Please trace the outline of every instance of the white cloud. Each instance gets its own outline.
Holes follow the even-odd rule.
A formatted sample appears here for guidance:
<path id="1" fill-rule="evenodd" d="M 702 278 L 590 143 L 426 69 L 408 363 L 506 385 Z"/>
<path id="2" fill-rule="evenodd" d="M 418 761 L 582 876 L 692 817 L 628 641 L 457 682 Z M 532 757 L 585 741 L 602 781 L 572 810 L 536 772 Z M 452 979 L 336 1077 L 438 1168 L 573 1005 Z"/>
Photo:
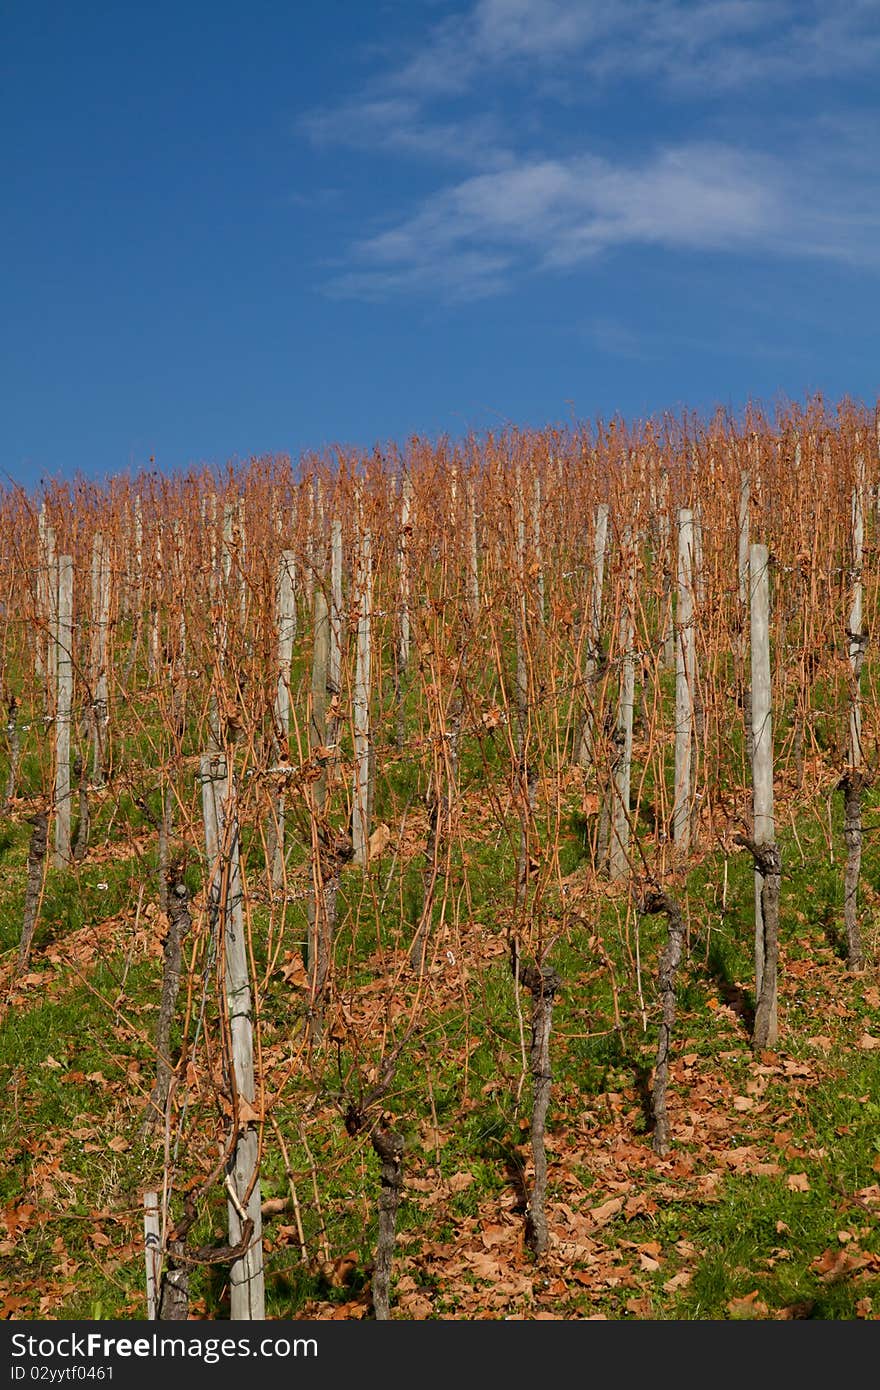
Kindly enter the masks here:
<path id="1" fill-rule="evenodd" d="M 568 268 L 610 248 L 636 243 L 707 249 L 738 247 L 775 234 L 783 220 L 770 167 L 724 147 L 694 145 L 664 152 L 642 166 L 616 166 L 595 157 L 525 162 L 506 170 L 471 177 L 426 199 L 416 212 L 380 234 L 357 243 L 351 251 L 359 272 L 334 281 L 335 293 L 378 293 L 419 286 L 451 287 L 459 267 L 464 288 L 473 282 L 473 257 L 489 256 L 493 292 L 514 268 Z"/>
<path id="2" fill-rule="evenodd" d="M 861 76 L 880 66 L 880 0 L 851 0 L 840 6 L 817 0 L 478 0 L 427 28 L 421 48 L 380 71 L 354 100 L 305 115 L 301 124 L 315 144 L 390 153 L 468 171 L 471 176 L 446 184 L 349 249 L 348 266 L 325 287 L 330 294 L 375 298 L 430 290 L 450 298 L 497 294 L 525 272 L 568 270 L 616 248 L 653 245 L 688 251 L 743 251 L 818 257 L 876 268 L 880 262 L 880 191 L 873 165 L 874 129 L 871 112 L 834 118 L 847 106 L 798 103 L 785 116 L 774 101 L 770 128 L 750 94 L 801 81 L 806 99 L 823 90 L 820 79 Z M 582 87 L 592 95 L 626 82 L 639 84 L 645 100 L 643 158 L 598 156 L 586 131 L 572 117 Z M 649 128 L 652 87 L 692 97 L 697 104 L 683 108 L 725 135 L 657 146 Z M 547 93 L 565 100 L 567 109 L 560 127 L 553 126 Z M 550 154 L 553 130 L 560 129 L 566 144 Z M 615 132 L 596 130 L 608 151 Z M 601 101 L 588 106 L 593 119 L 601 119 Z M 390 197 L 401 198 L 400 184 L 388 183 Z"/>
<path id="3" fill-rule="evenodd" d="M 625 0 L 477 0 L 469 11 L 435 25 L 418 52 L 387 78 L 393 85 L 424 97 L 460 92 L 481 75 L 518 65 L 534 79 L 534 65 L 561 68 L 598 78 L 651 75 L 674 85 L 716 89 L 744 88 L 771 79 L 787 81 L 871 73 L 880 57 L 880 20 L 876 0 L 850 0 L 845 4 L 828 4 L 826 0 Z"/>
<path id="4" fill-rule="evenodd" d="M 513 157 L 505 147 L 505 132 L 500 122 L 489 114 L 479 114 L 454 120 L 444 120 L 428 117 L 414 98 L 395 94 L 353 100 L 335 107 L 313 110 L 301 118 L 300 127 L 317 147 L 337 145 L 372 151 L 381 150 L 444 163 L 500 168 Z"/>
<path id="5" fill-rule="evenodd" d="M 334 279 L 328 288 L 336 295 L 379 298 L 402 292 L 427 291 L 460 298 L 502 291 L 517 274 L 569 270 L 602 254 L 638 245 L 694 252 L 740 251 L 820 257 L 877 267 L 880 262 L 880 198 L 869 188 L 854 204 L 843 201 L 831 178 L 823 180 L 818 198 L 808 177 L 810 166 L 709 142 L 664 149 L 640 164 L 617 164 L 587 154 L 566 160 L 523 161 L 514 167 L 471 177 L 427 197 L 415 212 L 376 235 L 356 242 L 350 250 L 355 269 Z"/>

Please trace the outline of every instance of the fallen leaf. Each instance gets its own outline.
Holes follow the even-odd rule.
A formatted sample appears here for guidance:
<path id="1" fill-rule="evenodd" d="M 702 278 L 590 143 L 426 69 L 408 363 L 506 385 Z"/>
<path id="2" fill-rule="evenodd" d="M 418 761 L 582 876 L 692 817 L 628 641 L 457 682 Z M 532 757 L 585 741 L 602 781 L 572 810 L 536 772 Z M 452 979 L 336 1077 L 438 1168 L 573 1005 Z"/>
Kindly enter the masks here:
<path id="1" fill-rule="evenodd" d="M 446 1187 L 450 1193 L 457 1193 L 462 1191 L 469 1187 L 474 1180 L 473 1173 L 462 1171 L 451 1176 L 446 1183 Z"/>
<path id="2" fill-rule="evenodd" d="M 787 1178 L 787 1186 L 790 1191 L 797 1191 L 806 1192 L 810 1190 L 810 1184 L 806 1173 L 801 1173 L 789 1174 Z"/>
<path id="3" fill-rule="evenodd" d="M 388 824 L 381 821 L 369 837 L 369 856 L 372 858 L 378 858 L 384 852 L 391 840 L 392 834 Z"/>
<path id="4" fill-rule="evenodd" d="M 732 1320 L 741 1320 L 761 1318 L 767 1317 L 769 1311 L 767 1305 L 760 1300 L 756 1289 L 741 1298 L 731 1299 L 727 1305 L 727 1310 Z"/>
<path id="5" fill-rule="evenodd" d="M 625 1204 L 625 1198 L 611 1198 L 598 1206 L 591 1209 L 590 1215 L 595 1223 L 601 1226 L 607 1223 L 622 1210 Z"/>

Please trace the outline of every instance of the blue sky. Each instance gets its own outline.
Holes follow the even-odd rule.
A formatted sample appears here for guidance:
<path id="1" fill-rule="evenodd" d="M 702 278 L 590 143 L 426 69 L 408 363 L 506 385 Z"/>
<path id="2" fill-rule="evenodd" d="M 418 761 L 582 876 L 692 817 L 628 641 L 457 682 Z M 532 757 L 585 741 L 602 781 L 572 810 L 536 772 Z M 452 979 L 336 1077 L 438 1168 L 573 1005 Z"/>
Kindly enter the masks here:
<path id="1" fill-rule="evenodd" d="M 0 166 L 3 176 L 0 473 L 8 485 L 82 473 L 95 478 L 155 464 L 168 471 L 280 452 L 292 453 L 494 428 L 723 407 L 823 395 L 877 401 L 880 306 L 880 0 L 457 0 L 296 0 L 296 4 L 1 2 L 0 7 Z"/>

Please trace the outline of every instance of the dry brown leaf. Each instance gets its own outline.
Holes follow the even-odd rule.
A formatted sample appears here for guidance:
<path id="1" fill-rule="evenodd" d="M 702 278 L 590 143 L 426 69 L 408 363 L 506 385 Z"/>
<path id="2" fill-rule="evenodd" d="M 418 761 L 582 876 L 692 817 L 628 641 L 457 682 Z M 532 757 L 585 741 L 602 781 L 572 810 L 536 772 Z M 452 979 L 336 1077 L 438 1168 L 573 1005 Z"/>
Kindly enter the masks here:
<path id="1" fill-rule="evenodd" d="M 810 1190 L 810 1185 L 806 1172 L 788 1174 L 787 1181 L 787 1186 L 790 1191 L 797 1191 L 806 1192 Z"/>
<path id="2" fill-rule="evenodd" d="M 384 822 L 380 822 L 369 837 L 369 857 L 374 858 L 381 857 L 393 837 L 389 826 Z"/>
<path id="3" fill-rule="evenodd" d="M 590 1216 L 597 1225 L 603 1225 L 614 1218 L 623 1208 L 625 1204 L 625 1199 L 621 1197 L 609 1199 L 598 1206 L 591 1209 Z"/>
<path id="4" fill-rule="evenodd" d="M 769 1312 L 767 1305 L 760 1300 L 757 1289 L 742 1297 L 730 1300 L 727 1305 L 727 1310 L 731 1319 L 736 1320 L 743 1320 L 767 1317 Z"/>

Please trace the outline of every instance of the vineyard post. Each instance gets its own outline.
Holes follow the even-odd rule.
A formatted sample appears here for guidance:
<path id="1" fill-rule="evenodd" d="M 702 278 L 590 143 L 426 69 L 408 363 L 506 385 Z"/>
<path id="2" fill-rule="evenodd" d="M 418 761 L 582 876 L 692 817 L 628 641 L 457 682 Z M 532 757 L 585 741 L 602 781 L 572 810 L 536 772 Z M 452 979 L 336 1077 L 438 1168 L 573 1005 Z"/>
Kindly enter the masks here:
<path id="1" fill-rule="evenodd" d="M 635 655 L 634 651 L 637 553 L 638 539 L 627 526 L 622 537 L 622 550 L 625 561 L 624 596 L 621 619 L 620 648 L 622 655 L 614 754 L 612 834 L 609 852 L 609 877 L 614 882 L 626 876 L 629 870 L 630 803 L 635 685 Z"/>
<path id="2" fill-rule="evenodd" d="M 398 645 L 396 669 L 396 695 L 397 715 L 396 740 L 398 748 L 403 748 L 405 740 L 405 686 L 410 657 L 410 583 L 409 538 L 411 530 L 412 484 L 409 472 L 405 471 L 401 477 L 400 492 L 400 516 L 397 551 L 398 585 Z"/>
<path id="3" fill-rule="evenodd" d="M 672 529 L 669 512 L 669 475 L 664 469 L 660 476 L 658 528 L 658 546 L 662 568 L 662 665 L 667 671 L 675 667 L 675 641 L 672 572 L 672 559 L 670 554 L 671 534 Z"/>
<path id="4" fill-rule="evenodd" d="M 278 637 L 277 659 L 278 671 L 274 711 L 276 756 L 289 764 L 290 684 L 291 665 L 296 629 L 296 610 L 294 580 L 295 570 L 295 556 L 293 550 L 282 550 L 279 560 L 276 585 L 276 621 Z M 285 793 L 281 789 L 277 794 L 271 825 L 271 876 L 273 889 L 279 890 L 284 882 L 285 860 Z"/>
<path id="5" fill-rule="evenodd" d="M 57 597 L 53 639 L 57 687 L 55 717 L 55 779 L 54 790 L 55 828 L 53 865 L 57 868 L 69 863 L 71 855 L 71 770 L 70 761 L 73 694 L 73 556 L 61 554 L 57 561 Z"/>
<path id="6" fill-rule="evenodd" d="M 588 646 L 584 677 L 586 693 L 586 710 L 583 728 L 577 751 L 577 766 L 587 768 L 592 760 L 595 719 L 593 707 L 593 687 L 601 656 L 600 649 L 604 568 L 608 531 L 609 507 L 608 503 L 600 503 L 596 508 L 589 612 L 587 616 Z"/>
<path id="7" fill-rule="evenodd" d="M 157 1191 L 145 1191 L 143 1195 L 144 1217 L 144 1237 L 147 1321 L 157 1320 L 158 1315 L 160 1271 L 161 1267 L 161 1247 L 159 1201 Z"/>
<path id="8" fill-rule="evenodd" d="M 331 523 L 330 552 L 330 602 L 329 625 L 328 688 L 332 696 L 339 697 L 341 686 L 342 606 L 343 602 L 342 565 L 343 558 L 342 525 L 339 518 L 334 517 Z M 337 717 L 334 717 L 332 727 L 328 732 L 329 742 L 335 742 Z"/>
<path id="9" fill-rule="evenodd" d="M 476 622 L 479 614 L 480 596 L 478 556 L 478 507 L 474 477 L 469 475 L 467 481 L 467 522 L 468 526 L 467 547 L 467 583 L 468 601 L 471 621 Z"/>
<path id="10" fill-rule="evenodd" d="M 110 557 L 109 546 L 105 537 L 100 533 L 96 533 L 93 543 L 91 586 L 92 620 L 90 660 L 90 680 L 92 692 L 91 727 L 92 745 L 92 779 L 95 784 L 103 783 L 107 759 L 107 739 L 109 723 L 108 698 L 108 642 L 111 588 Z"/>
<path id="11" fill-rule="evenodd" d="M 244 581 L 247 540 L 246 535 L 246 518 L 245 499 L 243 495 L 238 497 L 237 508 L 237 527 L 236 544 L 239 593 L 239 626 L 240 632 L 243 638 L 246 631 L 247 617 L 247 601 L 248 593 L 247 586 Z"/>
<path id="12" fill-rule="evenodd" d="M 691 838 L 692 818 L 690 813 L 691 795 L 691 772 L 693 733 L 693 694 L 695 671 L 694 607 L 693 596 L 693 512 L 681 507 L 678 512 L 678 584 L 676 614 L 675 760 L 672 830 L 674 848 L 683 856 L 689 851 Z"/>
<path id="13" fill-rule="evenodd" d="M 311 610 L 315 583 L 315 493 L 314 482 L 310 474 L 304 484 L 306 495 L 305 518 L 306 537 L 305 542 L 304 593 L 307 611 Z"/>
<path id="14" fill-rule="evenodd" d="M 361 531 L 359 543 L 357 596 L 358 606 L 355 683 L 353 700 L 355 765 L 352 825 L 353 860 L 355 864 L 362 867 L 367 864 L 369 855 L 370 773 L 370 680 L 372 589 L 371 532 L 366 528 Z"/>
<path id="15" fill-rule="evenodd" d="M 777 1039 L 777 992 L 778 910 L 780 872 L 779 851 L 775 844 L 772 708 L 771 699 L 769 550 L 765 544 L 752 544 L 750 548 L 751 649 L 753 822 L 752 851 L 755 860 L 755 967 L 756 993 L 755 1044 L 760 1047 L 773 1046 Z"/>
<path id="16" fill-rule="evenodd" d="M 229 1243 L 233 1249 L 241 1244 L 251 1226 L 246 1250 L 233 1261 L 230 1270 L 230 1316 L 232 1320 L 263 1320 L 265 1315 L 258 1130 L 254 1126 L 256 1093 L 254 1067 L 252 1006 L 245 927 L 238 819 L 234 791 L 224 755 L 202 754 L 200 761 L 205 842 L 210 877 L 209 898 L 218 945 L 217 956 L 224 964 L 224 990 L 231 1056 L 230 1061 L 235 1123 L 238 1134 L 227 1172 Z"/>
<path id="17" fill-rule="evenodd" d="M 863 585 L 862 576 L 864 532 L 865 456 L 860 452 L 856 458 L 856 477 L 852 495 L 852 580 L 851 603 L 848 626 L 848 655 L 851 675 L 849 709 L 849 764 L 840 784 L 844 797 L 844 835 L 847 851 L 844 879 L 844 913 L 847 943 L 847 966 L 852 971 L 860 970 L 864 962 L 858 914 L 858 894 L 863 838 L 861 807 L 864 784 L 861 703 L 861 671 L 868 639 L 863 630 Z"/>
<path id="18" fill-rule="evenodd" d="M 738 515 L 738 591 L 740 624 L 739 659 L 741 668 L 740 679 L 740 695 L 742 702 L 744 730 L 749 760 L 752 756 L 753 738 L 750 693 L 746 681 L 745 668 L 747 644 L 747 628 L 749 621 L 749 587 L 750 565 L 749 553 L 750 539 L 750 470 L 741 470 Z"/>

